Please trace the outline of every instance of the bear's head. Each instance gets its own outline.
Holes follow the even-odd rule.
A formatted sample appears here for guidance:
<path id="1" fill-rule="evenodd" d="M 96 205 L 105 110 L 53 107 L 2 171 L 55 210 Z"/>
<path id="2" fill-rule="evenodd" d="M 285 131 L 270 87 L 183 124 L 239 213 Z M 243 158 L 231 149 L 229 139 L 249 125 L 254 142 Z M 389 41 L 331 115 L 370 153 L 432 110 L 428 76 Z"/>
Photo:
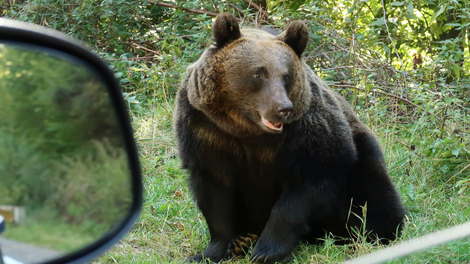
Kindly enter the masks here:
<path id="1" fill-rule="evenodd" d="M 284 32 L 276 36 L 259 29 L 240 29 L 236 18 L 227 12 L 217 16 L 212 28 L 216 44 L 207 50 L 196 64 L 192 66 L 193 75 L 189 81 L 189 97 L 191 104 L 204 113 L 225 132 L 240 137 L 270 133 L 274 134 L 283 132 L 283 126 L 298 119 L 308 110 L 312 95 L 308 85 L 306 70 L 306 65 L 301 61 L 301 56 L 307 44 L 308 38 L 308 29 L 303 23 L 298 21 L 291 23 Z"/>

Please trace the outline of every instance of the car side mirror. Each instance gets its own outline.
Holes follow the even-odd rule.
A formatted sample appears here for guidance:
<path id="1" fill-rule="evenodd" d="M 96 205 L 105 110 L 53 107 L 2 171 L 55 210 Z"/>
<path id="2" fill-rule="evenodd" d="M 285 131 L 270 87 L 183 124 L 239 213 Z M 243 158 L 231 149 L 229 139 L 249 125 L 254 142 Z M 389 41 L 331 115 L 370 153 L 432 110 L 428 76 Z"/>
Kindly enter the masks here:
<path id="1" fill-rule="evenodd" d="M 118 82 L 106 64 L 77 41 L 59 32 L 26 23 L 0 18 L 0 217 L 5 219 L 4 231 L 0 235 L 0 259 L 10 259 L 25 263 L 84 263 L 101 254 L 123 237 L 140 215 L 142 203 L 142 184 L 138 156 L 131 126 Z"/>

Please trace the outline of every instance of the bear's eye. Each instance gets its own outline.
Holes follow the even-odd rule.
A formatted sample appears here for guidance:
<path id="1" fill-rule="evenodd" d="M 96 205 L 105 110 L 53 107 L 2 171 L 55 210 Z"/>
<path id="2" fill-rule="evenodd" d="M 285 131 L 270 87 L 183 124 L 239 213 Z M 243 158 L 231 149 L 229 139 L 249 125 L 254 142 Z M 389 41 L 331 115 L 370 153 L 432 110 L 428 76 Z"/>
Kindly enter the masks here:
<path id="1" fill-rule="evenodd" d="M 257 72 L 256 71 L 253 75 L 253 77 L 257 79 L 261 78 L 261 74 Z"/>
<path id="2" fill-rule="evenodd" d="M 287 82 L 289 81 L 290 76 L 289 75 L 285 75 L 284 77 L 284 81 Z"/>

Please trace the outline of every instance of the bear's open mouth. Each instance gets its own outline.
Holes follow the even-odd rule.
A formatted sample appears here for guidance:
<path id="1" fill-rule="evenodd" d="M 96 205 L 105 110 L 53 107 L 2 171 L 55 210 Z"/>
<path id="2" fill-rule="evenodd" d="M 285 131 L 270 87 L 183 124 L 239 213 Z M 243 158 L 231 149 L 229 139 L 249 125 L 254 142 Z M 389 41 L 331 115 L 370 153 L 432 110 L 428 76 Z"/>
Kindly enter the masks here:
<path id="1" fill-rule="evenodd" d="M 262 119 L 262 123 L 267 127 L 270 129 L 277 131 L 281 131 L 283 127 L 283 123 L 281 122 L 272 123 L 266 119 L 262 116 L 261 115 Z"/>

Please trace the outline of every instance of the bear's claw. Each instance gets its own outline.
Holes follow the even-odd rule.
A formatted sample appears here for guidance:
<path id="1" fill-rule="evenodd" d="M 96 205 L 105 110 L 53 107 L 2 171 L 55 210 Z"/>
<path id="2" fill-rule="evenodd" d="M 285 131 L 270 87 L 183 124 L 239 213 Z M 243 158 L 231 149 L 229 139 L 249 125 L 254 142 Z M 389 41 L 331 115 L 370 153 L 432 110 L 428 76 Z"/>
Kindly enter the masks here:
<path id="1" fill-rule="evenodd" d="M 232 257 L 242 256 L 247 254 L 248 250 L 253 246 L 259 238 L 259 236 L 255 234 L 247 233 L 247 236 L 241 236 L 237 238 L 232 242 L 233 246 L 232 250 L 231 248 Z"/>

